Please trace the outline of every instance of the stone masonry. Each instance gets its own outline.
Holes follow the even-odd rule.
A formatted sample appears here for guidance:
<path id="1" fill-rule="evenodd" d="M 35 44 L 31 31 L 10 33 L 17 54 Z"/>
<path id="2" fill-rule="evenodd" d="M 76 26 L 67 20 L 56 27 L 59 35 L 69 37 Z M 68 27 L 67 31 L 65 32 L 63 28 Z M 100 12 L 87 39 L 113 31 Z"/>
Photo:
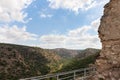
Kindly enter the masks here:
<path id="1" fill-rule="evenodd" d="M 99 32 L 99 36 L 101 40 L 102 44 L 102 51 L 101 51 L 99 59 L 97 59 L 95 64 L 96 64 L 97 69 L 97 73 L 95 77 L 94 75 L 94 79 L 93 77 L 92 80 L 120 80 L 120 0 L 110 0 L 110 2 L 109 3 L 105 5 L 104 15 L 102 16 L 100 26 L 98 32 Z"/>
<path id="2" fill-rule="evenodd" d="M 91 80 L 120 80 L 120 0 L 110 0 L 110 2 L 109 3 L 105 5 L 104 15 L 102 16 L 100 26 L 98 32 L 99 32 L 99 36 L 101 40 L 102 44 L 102 51 L 101 51 L 99 59 L 97 59 L 95 65 L 96 63 L 97 71 L 96 76 Z"/>

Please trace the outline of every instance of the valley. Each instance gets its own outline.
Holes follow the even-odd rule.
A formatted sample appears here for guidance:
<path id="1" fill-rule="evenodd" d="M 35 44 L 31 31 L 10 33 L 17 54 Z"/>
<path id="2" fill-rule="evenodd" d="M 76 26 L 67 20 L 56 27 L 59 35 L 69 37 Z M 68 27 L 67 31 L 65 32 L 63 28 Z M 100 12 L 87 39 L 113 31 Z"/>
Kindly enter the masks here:
<path id="1" fill-rule="evenodd" d="M 54 73 L 68 71 L 83 68 L 87 67 L 91 64 L 95 62 L 96 59 L 99 55 L 100 50 L 98 49 L 94 49 L 90 48 L 83 50 L 78 50 L 60 49 L 44 49 L 37 47 L 33 47 L 25 46 L 21 45 L 11 44 L 0 43 L 0 80 L 17 80 L 21 78 L 25 78 L 28 77 L 44 75 Z"/>

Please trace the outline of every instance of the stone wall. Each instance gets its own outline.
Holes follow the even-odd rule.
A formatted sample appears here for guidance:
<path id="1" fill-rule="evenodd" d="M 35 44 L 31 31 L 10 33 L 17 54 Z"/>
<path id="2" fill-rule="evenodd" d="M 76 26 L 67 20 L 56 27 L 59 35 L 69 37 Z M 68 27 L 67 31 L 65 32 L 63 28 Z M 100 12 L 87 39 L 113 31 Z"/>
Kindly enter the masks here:
<path id="1" fill-rule="evenodd" d="M 102 44 L 102 51 L 101 51 L 99 59 L 96 60 L 97 73 L 96 73 L 97 75 L 91 80 L 120 80 L 120 0 L 109 0 L 111 1 L 107 4 L 105 6 L 104 14 L 101 19 L 101 23 L 98 31 L 99 32 L 99 36 L 101 40 Z"/>

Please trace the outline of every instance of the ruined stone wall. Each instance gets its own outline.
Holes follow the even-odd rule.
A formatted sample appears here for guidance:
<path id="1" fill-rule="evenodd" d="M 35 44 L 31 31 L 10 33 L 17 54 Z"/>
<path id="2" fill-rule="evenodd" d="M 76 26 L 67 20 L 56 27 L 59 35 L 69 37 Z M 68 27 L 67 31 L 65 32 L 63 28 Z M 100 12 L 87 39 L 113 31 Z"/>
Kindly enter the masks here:
<path id="1" fill-rule="evenodd" d="M 104 14 L 101 19 L 101 23 L 98 31 L 99 32 L 99 36 L 101 40 L 102 44 L 102 51 L 101 51 L 99 59 L 97 59 L 96 63 L 97 69 L 97 73 L 96 78 L 95 76 L 93 80 L 120 80 L 120 0 L 109 0 L 111 1 L 107 4 L 105 6 Z"/>

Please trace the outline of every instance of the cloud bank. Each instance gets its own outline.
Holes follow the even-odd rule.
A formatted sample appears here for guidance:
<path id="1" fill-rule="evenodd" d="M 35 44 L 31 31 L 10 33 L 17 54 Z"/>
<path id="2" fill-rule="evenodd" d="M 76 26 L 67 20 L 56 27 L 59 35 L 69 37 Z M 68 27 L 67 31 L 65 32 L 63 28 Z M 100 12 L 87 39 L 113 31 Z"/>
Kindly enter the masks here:
<path id="1" fill-rule="evenodd" d="M 21 22 L 25 22 L 24 19 L 25 18 L 27 17 L 27 13 L 24 12 L 24 9 L 28 7 L 32 2 L 32 0 L 0 0 L 0 21 L 3 22 L 7 22 L 16 21 Z"/>
<path id="2" fill-rule="evenodd" d="M 82 10 L 85 11 L 97 6 L 100 5 L 107 3 L 109 0 L 47 0 L 49 3 L 49 7 L 53 9 L 61 9 L 59 8 L 69 10 L 75 12 L 77 15 L 81 9 Z"/>
<path id="3" fill-rule="evenodd" d="M 6 26 L 8 25 L 0 27 L 0 42 L 13 43 L 21 42 L 24 41 L 22 42 L 27 41 L 31 41 L 36 40 L 37 35 L 26 31 L 26 27 L 19 28 L 19 27 L 15 25 L 11 26 Z"/>
<path id="4" fill-rule="evenodd" d="M 39 46 L 46 48 L 54 48 L 59 47 L 59 48 L 63 47 L 64 48 L 77 49 L 84 48 L 82 49 L 91 47 L 96 48 L 100 48 L 100 46 L 101 48 L 100 43 L 97 33 L 96 34 L 96 35 L 91 34 L 90 31 L 97 32 L 97 29 L 100 23 L 100 19 L 98 19 L 96 20 L 90 23 L 92 24 L 89 25 L 80 27 L 76 29 L 70 30 L 64 35 L 60 34 L 54 34 L 44 35 L 39 38 L 41 39 L 39 39 L 41 44 Z"/>

